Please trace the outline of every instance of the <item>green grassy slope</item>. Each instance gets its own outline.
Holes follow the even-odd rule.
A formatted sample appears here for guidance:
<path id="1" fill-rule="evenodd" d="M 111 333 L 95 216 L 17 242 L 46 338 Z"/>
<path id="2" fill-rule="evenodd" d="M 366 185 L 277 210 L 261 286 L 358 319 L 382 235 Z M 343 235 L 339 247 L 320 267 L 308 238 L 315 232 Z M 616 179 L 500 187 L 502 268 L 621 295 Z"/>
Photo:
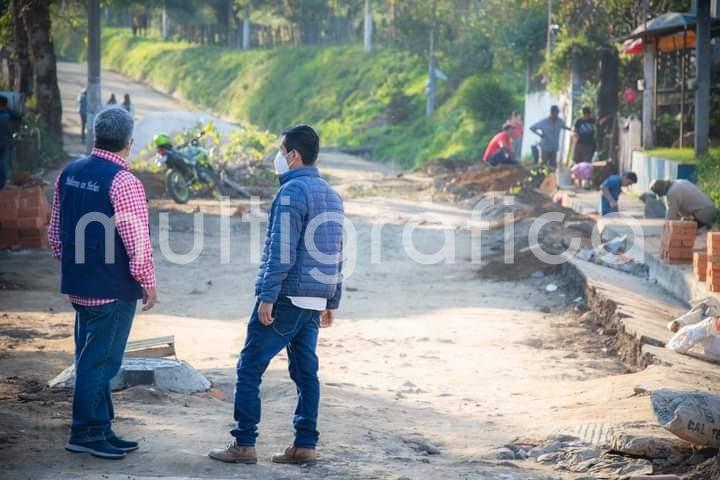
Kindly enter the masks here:
<path id="1" fill-rule="evenodd" d="M 319 130 L 324 144 L 351 147 L 370 147 L 372 156 L 385 161 L 392 160 L 403 166 L 416 166 L 435 158 L 477 158 L 502 119 L 483 117 L 482 102 L 473 101 L 472 95 L 488 95 L 487 89 L 475 89 L 478 79 L 491 79 L 499 90 L 505 88 L 490 74 L 468 78 L 452 91 L 444 84 L 440 91 L 438 109 L 431 122 L 425 116 L 425 99 L 426 61 L 421 57 L 391 49 L 383 49 L 365 56 L 360 46 L 286 48 L 245 52 L 223 48 L 135 37 L 125 30 L 106 29 L 103 34 L 103 65 L 222 114 L 275 131 L 299 122 L 314 124 Z M 56 46 L 61 57 L 81 60 L 85 51 L 64 32 L 55 32 Z M 508 104 L 500 107 L 508 112 L 515 106 L 512 92 L 504 91 L 498 98 Z"/>

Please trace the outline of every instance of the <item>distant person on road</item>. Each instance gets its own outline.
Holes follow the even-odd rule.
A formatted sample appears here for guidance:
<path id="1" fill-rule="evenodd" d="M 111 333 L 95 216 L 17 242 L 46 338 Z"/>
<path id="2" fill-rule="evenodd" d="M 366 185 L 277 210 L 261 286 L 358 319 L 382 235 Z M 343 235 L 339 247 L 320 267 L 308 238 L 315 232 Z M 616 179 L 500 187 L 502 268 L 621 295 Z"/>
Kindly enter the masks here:
<path id="1" fill-rule="evenodd" d="M 112 93 L 106 104 L 109 105 L 115 105 L 118 103 L 116 97 L 114 93 Z"/>
<path id="2" fill-rule="evenodd" d="M 513 111 L 510 118 L 508 122 L 513 128 L 510 133 L 512 140 L 512 145 L 515 158 L 516 161 L 521 161 L 520 157 L 522 144 L 523 130 L 523 124 L 522 119 L 518 111 Z"/>
<path id="3" fill-rule="evenodd" d="M 132 116 L 134 116 L 134 111 L 129 94 L 126 93 L 124 96 L 124 99 L 122 103 L 122 107 Z"/>
<path id="4" fill-rule="evenodd" d="M 87 90 L 83 89 L 79 95 L 77 99 L 78 111 L 80 117 L 81 125 L 81 139 L 84 144 L 86 136 L 87 107 Z"/>
<path id="5" fill-rule="evenodd" d="M 622 187 L 626 187 L 637 183 L 637 175 L 633 172 L 626 172 L 621 176 L 616 174 L 610 176 L 601 184 L 600 213 L 602 216 L 618 212 L 618 205 L 619 197 L 622 192 Z"/>
<path id="6" fill-rule="evenodd" d="M 557 168 L 557 159 L 560 143 L 560 134 L 562 129 L 570 130 L 559 116 L 559 106 L 553 105 L 550 110 L 550 116 L 538 122 L 531 127 L 530 130 L 541 137 L 540 145 L 541 157 L 541 164 L 549 167 L 553 169 Z"/>
<path id="7" fill-rule="evenodd" d="M 155 273 L 149 229 L 147 201 L 143 185 L 128 169 L 127 159 L 132 142 L 133 118 L 121 107 L 110 107 L 100 112 L 94 120 L 94 147 L 90 156 L 72 162 L 64 168 L 56 182 L 48 237 L 52 255 L 61 261 L 61 293 L 68 295 L 75 312 L 75 380 L 70 438 L 64 449 L 77 453 L 87 453 L 102 459 L 119 459 L 138 448 L 138 443 L 121 439 L 111 427 L 114 414 L 110 385 L 111 379 L 119 372 L 138 300 L 142 298 L 145 311 L 153 307 L 157 299 Z"/>
<path id="8" fill-rule="evenodd" d="M 10 179 L 12 167 L 12 160 L 13 134 L 19 125 L 20 116 L 14 112 L 10 110 L 8 98 L 4 96 L 0 95 L 0 190 L 4 188 Z"/>
<path id="9" fill-rule="evenodd" d="M 273 463 L 292 464 L 311 464 L 316 462 L 315 448 L 319 437 L 317 422 L 320 393 L 317 348 L 319 328 L 332 326 L 340 300 L 342 288 L 341 280 L 343 205 L 341 197 L 320 175 L 316 165 L 319 149 L 319 135 L 309 125 L 299 125 L 283 132 L 280 150 L 275 158 L 275 167 L 280 179 L 280 188 L 271 205 L 264 250 L 255 286 L 257 301 L 248 324 L 245 345 L 238 360 L 234 410 L 235 428 L 230 432 L 234 439 L 226 448 L 210 451 L 210 458 L 230 463 L 256 464 L 257 460 L 255 446 L 261 414 L 260 387 L 262 377 L 270 361 L 283 349 L 287 349 L 289 373 L 297 388 L 297 406 L 293 419 L 295 430 L 294 444 L 282 454 L 272 457 Z"/>
<path id="10" fill-rule="evenodd" d="M 695 220 L 700 228 L 705 227 L 710 228 L 715 223 L 718 210 L 712 200 L 692 182 L 685 180 L 662 180 L 658 179 L 653 181 L 650 187 L 652 192 L 661 197 L 666 197 L 668 206 L 666 217 L 669 220 L 678 220 L 682 218 L 691 218 Z"/>
<path id="11" fill-rule="evenodd" d="M 510 123 L 506 123 L 498 134 L 495 135 L 489 143 L 484 153 L 483 160 L 493 166 L 496 166 L 500 164 L 510 164 L 514 163 L 513 150 L 511 134 L 513 127 Z"/>
<path id="12" fill-rule="evenodd" d="M 584 162 L 591 163 L 596 149 L 595 130 L 595 120 L 591 115 L 591 111 L 589 107 L 583 107 L 582 112 L 582 117 L 575 122 L 574 129 L 574 135 L 575 143 L 573 155 L 573 163 L 578 164 Z"/>
<path id="13" fill-rule="evenodd" d="M 138 15 L 134 15 L 132 18 L 131 28 L 133 36 L 137 36 L 140 26 L 140 20 Z"/>

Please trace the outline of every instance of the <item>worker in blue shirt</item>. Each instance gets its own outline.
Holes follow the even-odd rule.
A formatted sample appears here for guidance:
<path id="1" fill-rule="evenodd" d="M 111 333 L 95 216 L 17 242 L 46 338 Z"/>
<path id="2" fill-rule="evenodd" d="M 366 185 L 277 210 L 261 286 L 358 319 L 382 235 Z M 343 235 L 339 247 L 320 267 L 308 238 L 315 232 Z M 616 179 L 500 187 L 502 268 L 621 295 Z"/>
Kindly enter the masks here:
<path id="1" fill-rule="evenodd" d="M 601 184 L 600 211 L 601 216 L 608 215 L 608 214 L 618 212 L 618 203 L 619 197 L 622 192 L 622 188 L 637 183 L 637 175 L 633 172 L 626 172 L 621 176 L 616 174 L 610 176 Z"/>

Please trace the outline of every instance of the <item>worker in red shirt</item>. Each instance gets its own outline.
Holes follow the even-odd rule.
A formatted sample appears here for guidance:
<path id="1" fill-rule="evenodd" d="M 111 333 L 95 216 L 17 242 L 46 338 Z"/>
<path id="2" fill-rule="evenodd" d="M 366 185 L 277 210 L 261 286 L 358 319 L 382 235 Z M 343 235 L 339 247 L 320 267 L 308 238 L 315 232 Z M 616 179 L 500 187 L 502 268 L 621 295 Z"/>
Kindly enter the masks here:
<path id="1" fill-rule="evenodd" d="M 510 164 L 515 163 L 513 152 L 511 132 L 514 128 L 512 124 L 506 122 L 503 126 L 502 131 L 495 135 L 488 145 L 483 156 L 483 160 L 493 166 L 500 164 Z"/>

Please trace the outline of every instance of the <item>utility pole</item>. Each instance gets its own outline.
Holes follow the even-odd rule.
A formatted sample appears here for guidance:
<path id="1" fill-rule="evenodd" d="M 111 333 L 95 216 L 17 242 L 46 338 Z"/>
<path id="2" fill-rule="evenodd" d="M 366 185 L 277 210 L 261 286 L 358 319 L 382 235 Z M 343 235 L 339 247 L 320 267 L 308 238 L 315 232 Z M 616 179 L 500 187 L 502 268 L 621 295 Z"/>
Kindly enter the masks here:
<path id="1" fill-rule="evenodd" d="M 161 28 L 162 32 L 161 32 L 163 40 L 167 40 L 168 36 L 168 23 L 167 8 L 164 2 L 161 13 Z"/>
<path id="2" fill-rule="evenodd" d="M 550 61 L 552 45 L 552 0 L 548 0 L 547 28 L 546 49 L 546 65 L 548 65 Z"/>
<path id="3" fill-rule="evenodd" d="M 710 100 L 711 34 L 710 36 L 711 18 L 710 0 L 696 0 L 696 64 L 697 74 L 695 98 L 695 127 L 694 131 L 695 151 L 697 156 L 707 153 L 708 147 Z"/>
<path id="4" fill-rule="evenodd" d="M 249 50 L 251 46 L 250 44 L 251 40 L 251 32 L 250 9 L 250 0 L 246 0 L 244 7 L 243 23 L 242 42 L 242 50 Z"/>
<path id="5" fill-rule="evenodd" d="M 87 4 L 88 14 L 88 55 L 87 64 L 88 74 L 87 97 L 87 122 L 88 134 L 86 135 L 88 152 L 94 144 L 94 120 L 101 107 L 101 51 L 100 53 L 101 40 L 100 11 L 99 0 L 88 0 Z"/>
<path id="6" fill-rule="evenodd" d="M 643 148 L 647 150 L 655 147 L 654 125 L 656 78 L 655 53 L 655 47 L 653 42 L 647 40 L 647 36 L 644 40 L 643 75 L 644 79 L 643 94 L 642 125 Z M 648 0 L 643 0 L 643 17 L 642 19 L 645 30 L 647 28 L 648 6 Z"/>
<path id="7" fill-rule="evenodd" d="M 436 0 L 433 0 L 432 8 L 433 16 L 433 22 L 430 33 L 429 52 L 429 58 L 427 90 L 426 116 L 432 116 L 435 109 L 436 85 L 436 77 L 435 73 L 436 69 L 436 61 L 434 51 L 436 20 Z"/>
<path id="8" fill-rule="evenodd" d="M 371 10 L 371 0 L 365 0 L 364 30 L 364 52 L 367 54 L 371 53 L 372 49 L 373 20 Z"/>

